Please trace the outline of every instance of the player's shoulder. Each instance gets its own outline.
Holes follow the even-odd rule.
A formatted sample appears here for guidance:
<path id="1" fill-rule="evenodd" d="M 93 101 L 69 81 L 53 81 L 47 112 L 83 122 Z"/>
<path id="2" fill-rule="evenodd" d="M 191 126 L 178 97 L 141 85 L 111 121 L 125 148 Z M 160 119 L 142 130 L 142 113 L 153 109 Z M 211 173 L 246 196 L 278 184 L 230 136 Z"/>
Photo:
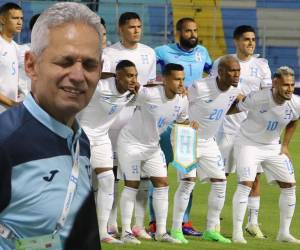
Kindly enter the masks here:
<path id="1" fill-rule="evenodd" d="M 208 54 L 208 52 L 207 48 L 199 44 L 195 47 L 195 51 L 207 52 Z"/>
<path id="2" fill-rule="evenodd" d="M 145 50 L 151 53 L 155 53 L 154 49 L 147 45 L 142 43 L 138 43 L 138 46 L 140 50 Z"/>
<path id="3" fill-rule="evenodd" d="M 250 92 L 247 96 L 246 98 L 247 100 L 251 100 L 257 105 L 266 104 L 273 100 L 272 97 L 271 89 L 267 88 L 265 89 L 259 90 Z"/>
<path id="4" fill-rule="evenodd" d="M 259 54 L 255 54 L 252 58 L 253 62 L 258 66 L 266 68 L 269 68 L 269 64 L 267 59 L 266 58 L 258 57 L 260 56 Z"/>
<path id="5" fill-rule="evenodd" d="M 121 43 L 119 42 L 117 42 L 103 49 L 103 53 L 106 54 L 112 53 L 113 52 L 118 51 L 122 49 Z"/>

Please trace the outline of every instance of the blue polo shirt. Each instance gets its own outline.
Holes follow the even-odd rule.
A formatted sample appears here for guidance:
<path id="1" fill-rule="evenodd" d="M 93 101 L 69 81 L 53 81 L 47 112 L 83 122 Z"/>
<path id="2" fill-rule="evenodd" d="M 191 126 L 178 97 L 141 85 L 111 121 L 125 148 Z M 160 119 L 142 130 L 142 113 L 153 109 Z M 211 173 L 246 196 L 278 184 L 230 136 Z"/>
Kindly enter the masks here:
<path id="1" fill-rule="evenodd" d="M 0 115 L 0 219 L 0 223 L 8 228 L 18 237 L 32 237 L 52 233 L 61 214 L 66 196 L 77 140 L 80 144 L 80 168 L 76 191 L 64 228 L 60 231 L 60 235 L 63 240 L 68 236 L 76 214 L 91 189 L 90 178 L 90 149 L 88 139 L 76 121 L 76 133 L 70 128 L 54 119 L 37 104 L 31 95 L 29 95 L 21 105 L 9 109 Z M 12 243 L 0 236 L 0 249 L 11 249 Z"/>
<path id="2" fill-rule="evenodd" d="M 212 61 L 210 57 L 206 48 L 200 45 L 198 45 L 190 51 L 183 50 L 176 42 L 171 44 L 163 45 L 155 48 L 156 55 L 157 59 L 157 63 L 161 65 L 162 72 L 165 64 L 171 63 L 175 63 L 180 64 L 184 67 L 185 77 L 185 86 L 190 86 L 193 81 L 201 79 L 203 75 L 203 71 L 209 73 L 212 66 Z"/>

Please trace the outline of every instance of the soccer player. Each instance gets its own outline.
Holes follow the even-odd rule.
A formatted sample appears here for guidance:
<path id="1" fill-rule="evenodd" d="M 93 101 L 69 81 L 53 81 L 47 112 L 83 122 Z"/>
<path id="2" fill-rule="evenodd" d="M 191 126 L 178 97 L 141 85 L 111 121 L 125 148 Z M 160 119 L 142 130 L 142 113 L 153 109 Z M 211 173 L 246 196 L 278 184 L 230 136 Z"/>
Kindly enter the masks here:
<path id="1" fill-rule="evenodd" d="M 166 129 L 169 124 L 175 120 L 180 123 L 186 122 L 187 118 L 187 108 L 188 102 L 186 96 L 179 95 L 184 92 L 184 77 L 183 66 L 176 64 L 167 64 L 164 71 L 163 78 L 163 85 L 154 85 L 151 87 L 143 87 L 139 92 L 135 104 L 137 106 L 132 118 L 123 128 L 120 133 L 118 140 L 118 156 L 121 170 L 124 176 L 125 186 L 122 192 L 120 202 L 122 225 L 122 234 L 121 238 L 124 242 L 140 244 L 140 241 L 133 236 L 130 226 L 134 203 L 139 188 L 141 174 L 143 173 L 150 177 L 154 187 L 153 198 L 153 203 L 157 221 L 157 228 L 155 236 L 155 240 L 173 243 L 179 243 L 181 242 L 169 236 L 166 232 L 166 223 L 168 211 L 168 191 L 167 170 L 164 155 L 159 146 L 159 135 Z"/>
<path id="2" fill-rule="evenodd" d="M 132 61 L 136 66 L 138 74 L 138 81 L 140 85 L 144 85 L 156 79 L 156 58 L 154 50 L 148 46 L 140 43 L 142 32 L 142 21 L 137 13 L 133 12 L 124 12 L 119 19 L 119 27 L 120 41 L 108 47 L 104 51 L 104 56 L 105 56 L 103 68 L 105 78 L 115 72 L 116 65 L 119 61 L 124 59 Z M 142 179 L 140 185 L 139 194 L 138 192 L 135 210 L 135 224 L 133 227 L 133 231 L 136 236 L 147 239 L 151 239 L 151 238 L 144 228 L 144 219 L 148 195 L 149 179 Z M 111 139 L 115 157 L 114 165 L 116 170 L 118 164 L 116 139 L 122 127 L 131 119 L 135 107 L 126 107 L 112 126 L 109 132 L 109 135 Z M 118 188 L 118 183 L 116 178 L 113 209 L 109 221 L 109 232 L 116 233 L 118 232 L 117 221 L 117 204 L 118 196 L 117 192 Z"/>
<path id="3" fill-rule="evenodd" d="M 203 239 L 225 243 L 230 243 L 231 241 L 221 235 L 219 231 L 220 225 L 220 214 L 224 205 L 226 188 L 226 179 L 222 157 L 214 138 L 220 126 L 225 115 L 235 100 L 239 93 L 238 85 L 240 73 L 240 66 L 238 60 L 232 56 L 228 55 L 221 58 L 218 67 L 218 76 L 196 81 L 188 88 L 189 110 L 189 115 L 191 120 L 197 121 L 199 125 L 197 141 L 197 153 L 198 167 L 186 174 L 180 173 L 180 182 L 174 197 L 173 222 L 171 236 L 179 240 L 183 243 L 188 243 L 182 232 L 181 226 L 184 212 L 188 204 L 188 199 L 195 185 L 196 176 L 202 181 L 211 183 L 211 190 L 208 197 L 208 204 L 207 223 L 206 230 L 203 234 Z"/>
<path id="4" fill-rule="evenodd" d="M 180 42 L 160 46 L 155 48 L 157 63 L 161 65 L 162 70 L 167 63 L 178 63 L 184 66 L 185 78 L 184 83 L 186 87 L 190 86 L 194 80 L 198 80 L 202 78 L 204 72 L 209 73 L 212 66 L 212 61 L 206 48 L 198 44 L 197 24 L 192 18 L 186 17 L 179 20 L 176 24 L 176 35 L 179 41 Z M 172 128 L 172 124 L 161 136 L 160 143 L 166 157 L 167 164 L 173 160 L 173 156 L 172 147 L 170 141 L 170 135 Z M 192 194 L 184 217 L 182 229 L 185 235 L 201 236 L 202 234 L 193 228 L 192 223 L 189 219 L 189 215 L 192 204 Z M 150 230 L 154 232 L 154 226 L 155 216 L 152 211 L 151 204 L 150 202 L 150 213 L 151 219 L 150 226 Z M 150 201 L 152 200 L 150 194 Z"/>
<path id="5" fill-rule="evenodd" d="M 16 105 L 18 100 L 18 80 L 19 75 L 18 70 L 18 45 L 13 40 L 13 38 L 16 34 L 21 32 L 23 23 L 23 13 L 21 8 L 19 5 L 10 2 L 5 4 L 0 7 L 0 22 L 1 26 L 0 33 L 0 94 L 0 113 L 7 109 L 9 107 Z"/>
<path id="6" fill-rule="evenodd" d="M 291 68 L 283 66 L 277 69 L 273 79 L 273 88 L 250 93 L 243 100 L 239 102 L 237 108 L 241 111 L 248 111 L 247 119 L 243 122 L 238 133 L 234 148 L 235 158 L 236 156 L 237 174 L 239 183 L 233 198 L 233 241 L 237 243 L 247 243 L 243 236 L 242 226 L 250 192 L 256 176 L 258 165 L 262 166 L 267 178 L 270 183 L 277 183 L 281 190 L 279 199 L 280 219 L 280 226 L 277 238 L 278 241 L 297 243 L 300 244 L 300 240 L 296 239 L 290 234 L 289 230 L 295 207 L 296 199 L 295 179 L 293 167 L 288 154 L 288 145 L 292 135 L 289 131 L 294 132 L 290 128 L 287 130 L 282 145 L 280 142 L 280 135 L 282 130 L 286 127 L 291 127 L 295 121 L 299 119 L 300 111 L 300 102 L 299 97 L 293 95 L 295 84 L 294 72 Z"/>
<path id="7" fill-rule="evenodd" d="M 271 88 L 272 83 L 271 76 L 271 72 L 266 59 L 258 58 L 258 55 L 254 55 L 256 42 L 255 31 L 251 26 L 245 25 L 237 26 L 233 33 L 234 42 L 236 49 L 236 54 L 232 55 L 239 59 L 241 70 L 239 87 L 243 95 L 246 95 L 253 91 L 265 88 Z M 237 133 L 242 122 L 247 116 L 247 112 L 242 112 L 237 114 L 225 116 L 223 123 L 216 137 L 218 145 L 224 160 L 225 168 L 225 172 L 227 176 L 231 173 L 235 172 L 235 166 L 233 152 L 234 140 Z M 250 193 L 248 204 L 248 223 L 245 229 L 248 233 L 256 238 L 263 238 L 267 237 L 261 232 L 258 222 L 258 215 L 260 204 L 260 193 L 259 176 L 263 169 L 259 168 L 255 182 Z M 216 75 L 217 71 L 218 60 L 215 61 L 211 74 Z"/>
<path id="8" fill-rule="evenodd" d="M 97 184 L 98 188 L 97 195 L 97 203 L 100 238 L 102 242 L 109 243 L 123 243 L 109 235 L 107 231 L 107 225 L 113 202 L 114 184 L 113 161 L 113 155 L 111 143 L 108 134 L 109 129 L 121 111 L 133 97 L 137 87 L 137 71 L 134 64 L 126 59 L 118 63 L 116 67 L 116 77 L 109 78 L 100 80 L 95 93 L 89 105 L 80 113 L 79 118 L 81 124 L 88 136 L 91 144 L 91 164 L 97 176 Z"/>
<path id="9" fill-rule="evenodd" d="M 0 116 L 0 173 L 0 248 L 6 250 L 15 249 L 16 239 L 21 240 L 25 238 L 34 237 L 38 242 L 46 238 L 56 245 L 65 240 L 69 234 L 76 215 L 83 202 L 91 191 L 90 178 L 90 148 L 88 139 L 76 120 L 76 116 L 89 102 L 100 78 L 101 70 L 101 31 L 100 18 L 85 6 L 80 3 L 58 3 L 43 12 L 34 26 L 31 36 L 31 51 L 25 53 L 25 69 L 32 82 L 32 94 L 28 94 L 24 102 L 3 112 Z M 96 220 L 96 213 L 92 211 L 89 220 Z"/>

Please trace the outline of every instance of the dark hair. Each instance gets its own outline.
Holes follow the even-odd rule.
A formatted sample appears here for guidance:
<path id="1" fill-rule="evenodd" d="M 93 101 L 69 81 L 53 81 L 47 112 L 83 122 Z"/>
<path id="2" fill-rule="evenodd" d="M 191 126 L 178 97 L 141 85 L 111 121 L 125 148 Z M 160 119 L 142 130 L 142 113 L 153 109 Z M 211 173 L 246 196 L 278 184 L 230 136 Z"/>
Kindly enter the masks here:
<path id="1" fill-rule="evenodd" d="M 2 15 L 7 14 L 9 10 L 13 9 L 18 10 L 22 10 L 22 9 L 18 4 L 11 2 L 9 2 L 5 4 L 0 7 L 0 15 Z"/>
<path id="2" fill-rule="evenodd" d="M 101 16 L 101 23 L 104 27 L 106 30 L 106 25 L 105 21 Z"/>
<path id="3" fill-rule="evenodd" d="M 127 67 L 136 67 L 134 63 L 128 60 L 121 60 L 116 66 L 116 71 L 122 70 L 123 69 Z"/>
<path id="4" fill-rule="evenodd" d="M 237 27 L 236 27 L 233 33 L 233 38 L 235 39 L 239 39 L 244 33 L 249 32 L 253 32 L 254 34 L 256 33 L 253 27 L 248 25 L 242 25 Z"/>
<path id="5" fill-rule="evenodd" d="M 184 67 L 182 65 L 173 63 L 168 63 L 170 64 L 166 64 L 165 66 L 162 74 L 165 76 L 170 75 L 171 73 L 171 71 L 184 71 Z"/>
<path id="6" fill-rule="evenodd" d="M 133 19 L 137 19 L 141 21 L 141 20 L 138 14 L 134 12 L 125 12 L 124 14 L 123 12 L 119 18 L 119 21 L 118 25 L 120 26 L 125 25 L 127 21 Z"/>
<path id="7" fill-rule="evenodd" d="M 31 32 L 32 30 L 34 25 L 40 15 L 40 13 L 37 13 L 39 14 L 34 14 L 36 15 L 32 16 L 29 23 L 29 28 Z"/>
<path id="8" fill-rule="evenodd" d="M 176 26 L 176 30 L 178 31 L 182 30 L 182 27 L 185 22 L 194 22 L 195 24 L 195 20 L 192 18 L 188 17 L 184 17 L 177 21 Z"/>

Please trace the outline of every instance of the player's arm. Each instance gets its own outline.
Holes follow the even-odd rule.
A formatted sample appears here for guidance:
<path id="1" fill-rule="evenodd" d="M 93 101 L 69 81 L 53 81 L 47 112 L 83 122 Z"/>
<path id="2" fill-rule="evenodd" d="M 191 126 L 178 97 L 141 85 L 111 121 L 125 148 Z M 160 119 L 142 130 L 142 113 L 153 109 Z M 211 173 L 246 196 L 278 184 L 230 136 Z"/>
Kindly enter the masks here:
<path id="1" fill-rule="evenodd" d="M 241 95 L 238 95 L 234 102 L 233 102 L 231 106 L 227 112 L 226 115 L 236 114 L 237 113 L 241 112 L 243 111 L 239 109 L 238 106 L 239 102 L 243 102 L 244 101 L 246 97 L 240 94 Z"/>
<path id="2" fill-rule="evenodd" d="M 288 147 L 291 140 L 296 129 L 297 128 L 298 120 L 293 120 L 286 126 L 282 141 L 281 148 L 281 150 L 280 154 L 285 154 L 288 158 L 292 159 L 291 158 Z"/>
<path id="3" fill-rule="evenodd" d="M 12 107 L 18 104 L 18 102 L 14 101 L 11 99 L 0 93 L 0 104 L 1 104 L 6 107 Z"/>

